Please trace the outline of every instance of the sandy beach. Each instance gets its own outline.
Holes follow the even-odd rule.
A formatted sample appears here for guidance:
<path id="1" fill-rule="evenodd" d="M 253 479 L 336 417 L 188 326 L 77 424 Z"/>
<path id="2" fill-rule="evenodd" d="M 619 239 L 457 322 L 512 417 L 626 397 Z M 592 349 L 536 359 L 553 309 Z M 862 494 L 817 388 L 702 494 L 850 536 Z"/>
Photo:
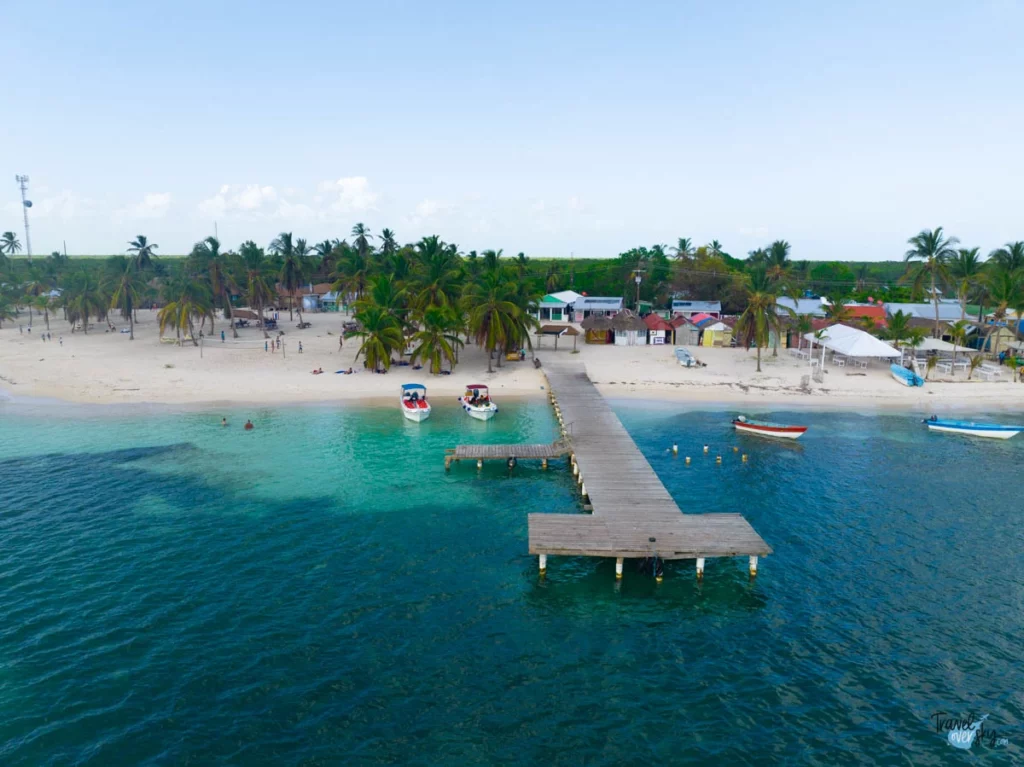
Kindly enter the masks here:
<path id="1" fill-rule="evenodd" d="M 30 334 L 23 315 L 21 333 L 17 321 L 0 328 L 0 391 L 8 398 L 50 398 L 77 403 L 209 405 L 227 403 L 309 403 L 354 400 L 369 404 L 394 402 L 401 382 L 424 382 L 431 397 L 458 396 L 468 383 L 487 383 L 495 396 L 542 396 L 545 379 L 530 361 L 506 363 L 488 375 L 486 357 L 478 347 L 468 344 L 453 375 L 434 376 L 402 366 L 385 375 L 369 373 L 355 359 L 359 340 L 347 340 L 341 350 L 337 347 L 343 314 L 306 314 L 313 327 L 300 331 L 281 313 L 284 350 L 264 352 L 262 332 L 256 328 L 241 328 L 239 339 L 220 340 L 220 324 L 201 350 L 188 343 L 180 347 L 160 343 L 155 311 L 140 311 L 134 342 L 120 332 L 107 333 L 101 323 L 87 333 L 71 333 L 66 321 L 50 318 L 52 341 L 41 341 L 44 324 L 38 317 Z M 693 349 L 707 367 L 684 369 L 677 364 L 671 346 L 614 347 L 578 344 L 579 354 L 571 354 L 572 340 L 563 338 L 556 353 L 549 338 L 537 352 L 541 360 L 570 359 L 583 361 L 592 379 L 607 396 L 715 403 L 783 404 L 800 407 L 870 406 L 921 409 L 1018 409 L 1024 405 L 1024 385 L 1011 383 L 1009 369 L 1001 381 L 966 380 L 966 374 L 933 377 L 924 388 L 908 389 L 891 380 L 887 364 L 875 360 L 866 371 L 826 366 L 825 382 L 805 384 L 809 365 L 783 350 L 773 359 L 770 350 L 762 350 L 762 373 L 756 373 L 755 353 L 737 349 Z M 357 371 L 353 376 L 334 374 L 350 367 Z M 310 374 L 321 367 L 324 375 Z"/>

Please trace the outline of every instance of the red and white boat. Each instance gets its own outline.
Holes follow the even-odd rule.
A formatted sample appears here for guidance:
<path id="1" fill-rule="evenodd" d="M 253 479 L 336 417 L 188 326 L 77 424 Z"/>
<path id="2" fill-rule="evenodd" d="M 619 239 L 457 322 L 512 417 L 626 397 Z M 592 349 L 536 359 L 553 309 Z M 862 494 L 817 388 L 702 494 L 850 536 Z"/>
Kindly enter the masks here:
<path id="1" fill-rule="evenodd" d="M 476 419 L 486 421 L 492 418 L 498 411 L 497 405 L 490 399 L 488 386 L 472 384 L 466 387 L 466 393 L 459 400 L 462 407 L 470 416 Z"/>
<path id="2" fill-rule="evenodd" d="M 401 407 L 403 415 L 406 419 L 416 422 L 422 422 L 430 416 L 431 406 L 427 400 L 425 385 L 413 384 L 402 384 L 401 401 Z"/>
<path id="3" fill-rule="evenodd" d="M 736 430 L 741 432 L 763 436 L 790 439 L 797 439 L 807 431 L 807 426 L 787 425 L 749 419 L 741 415 L 736 417 L 732 422 Z"/>

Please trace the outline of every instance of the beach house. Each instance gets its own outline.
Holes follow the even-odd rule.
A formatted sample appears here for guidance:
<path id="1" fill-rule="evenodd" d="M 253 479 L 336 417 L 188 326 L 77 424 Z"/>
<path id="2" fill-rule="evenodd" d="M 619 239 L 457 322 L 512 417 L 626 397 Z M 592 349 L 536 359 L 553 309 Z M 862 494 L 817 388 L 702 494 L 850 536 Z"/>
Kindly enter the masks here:
<path id="1" fill-rule="evenodd" d="M 648 326 L 645 321 L 630 310 L 626 309 L 610 319 L 614 340 L 614 344 L 618 346 L 625 346 L 646 345 L 648 341 Z"/>
<path id="2" fill-rule="evenodd" d="M 680 316 L 673 318 L 670 322 L 675 329 L 675 342 L 677 345 L 696 346 L 700 344 L 701 332 L 700 328 L 690 319 L 680 315 Z"/>
<path id="3" fill-rule="evenodd" d="M 535 318 L 543 322 L 548 321 L 563 322 L 572 320 L 573 306 L 577 300 L 584 296 L 571 290 L 567 290 L 545 295 L 532 309 L 532 313 Z"/>
<path id="4" fill-rule="evenodd" d="M 900 311 L 912 317 L 930 319 L 934 322 L 936 314 L 936 307 L 934 303 L 907 303 L 891 302 L 884 304 L 887 316 L 891 317 Z M 961 319 L 962 311 L 959 303 L 952 299 L 939 299 L 938 308 L 940 321 L 955 322 Z"/>
<path id="5" fill-rule="evenodd" d="M 705 347 L 726 347 L 731 346 L 733 338 L 734 321 L 725 319 L 717 320 L 713 318 L 707 318 L 699 324 L 701 331 L 701 345 Z"/>
<path id="6" fill-rule="evenodd" d="M 776 300 L 776 310 L 778 314 L 786 316 L 791 315 L 808 315 L 815 318 L 821 318 L 826 316 L 825 305 L 821 298 L 801 298 L 795 299 L 787 297 L 778 297 Z"/>
<path id="7" fill-rule="evenodd" d="M 648 329 L 647 335 L 649 344 L 656 345 L 675 344 L 675 326 L 663 318 L 655 314 L 648 314 L 643 319 Z"/>
<path id="8" fill-rule="evenodd" d="M 573 303 L 573 318 L 575 322 L 580 323 L 591 316 L 598 317 L 613 317 L 623 310 L 623 297 L 598 297 L 582 296 Z"/>
<path id="9" fill-rule="evenodd" d="M 689 319 L 698 314 L 704 314 L 716 318 L 720 318 L 722 313 L 721 301 L 673 299 L 671 303 L 671 312 L 672 316 L 682 316 Z"/>
<path id="10" fill-rule="evenodd" d="M 849 303 L 845 305 L 845 309 L 851 321 L 846 324 L 868 330 L 883 329 L 888 326 L 887 317 L 887 311 L 884 305 L 876 304 Z"/>

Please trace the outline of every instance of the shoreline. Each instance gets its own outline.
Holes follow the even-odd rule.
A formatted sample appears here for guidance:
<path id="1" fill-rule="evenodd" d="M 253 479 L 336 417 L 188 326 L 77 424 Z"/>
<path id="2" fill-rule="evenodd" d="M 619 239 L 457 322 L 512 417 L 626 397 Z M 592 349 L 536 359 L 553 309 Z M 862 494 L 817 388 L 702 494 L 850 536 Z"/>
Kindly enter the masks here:
<path id="1" fill-rule="evenodd" d="M 311 328 L 299 331 L 287 328 L 282 349 L 273 352 L 257 328 L 240 328 L 238 339 L 221 339 L 218 325 L 201 347 L 162 344 L 155 312 L 140 310 L 134 342 L 118 331 L 71 334 L 65 322 L 51 318 L 50 342 L 40 339 L 44 329 L 38 319 L 32 334 L 10 324 L 0 329 L 0 401 L 17 408 L 64 411 L 69 407 L 95 406 L 93 412 L 177 411 L 307 406 L 332 407 L 385 407 L 397 404 L 401 383 L 423 383 L 430 399 L 441 404 L 462 394 L 468 384 L 487 384 L 496 402 L 546 397 L 547 380 L 530 361 L 505 361 L 488 373 L 487 353 L 468 342 L 452 375 L 432 376 L 402 365 L 382 377 L 362 369 L 355 338 L 338 347 L 343 314 L 307 314 Z M 577 353 L 545 339 L 534 349 L 542 364 L 564 358 L 582 362 L 601 394 L 611 400 L 640 400 L 687 409 L 723 408 L 741 412 L 780 409 L 832 411 L 848 410 L 923 413 L 1024 412 L 1024 384 L 1010 382 L 1009 370 L 997 381 L 966 380 L 965 374 L 933 375 L 924 388 L 906 388 L 892 380 L 888 363 L 874 361 L 864 370 L 826 365 L 823 383 L 813 382 L 808 364 L 781 349 L 777 357 L 763 350 L 759 373 L 755 353 L 736 348 L 690 348 L 702 367 L 682 368 L 675 359 L 673 345 L 616 346 L 579 344 Z M 335 370 L 355 369 L 356 375 L 335 375 Z M 324 375 L 310 375 L 313 369 L 324 369 Z"/>

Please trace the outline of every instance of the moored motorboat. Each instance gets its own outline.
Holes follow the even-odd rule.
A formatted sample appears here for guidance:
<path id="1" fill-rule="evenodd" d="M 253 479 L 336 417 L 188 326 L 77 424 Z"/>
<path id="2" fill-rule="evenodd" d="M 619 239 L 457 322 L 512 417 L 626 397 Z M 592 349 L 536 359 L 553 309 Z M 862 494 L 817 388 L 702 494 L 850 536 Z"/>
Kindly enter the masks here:
<path id="1" fill-rule="evenodd" d="M 492 418 L 498 411 L 497 405 L 490 399 L 488 386 L 472 384 L 467 386 L 465 394 L 459 398 L 460 404 L 468 415 L 476 419 L 486 421 Z"/>
<path id="2" fill-rule="evenodd" d="M 907 387 L 923 387 L 925 383 L 924 379 L 910 370 L 894 362 L 890 367 L 892 378 Z"/>
<path id="3" fill-rule="evenodd" d="M 431 407 L 427 399 L 425 385 L 412 383 L 402 385 L 400 405 L 404 418 L 416 422 L 422 422 L 430 416 Z"/>
<path id="4" fill-rule="evenodd" d="M 742 415 L 736 417 L 732 422 L 736 430 L 741 432 L 763 436 L 791 439 L 796 439 L 806 433 L 808 426 L 788 425 L 756 420 L 748 419 Z"/>
<path id="5" fill-rule="evenodd" d="M 1006 425 L 947 419 L 941 419 L 934 416 L 924 421 L 930 431 L 961 434 L 970 436 L 1000 439 L 1009 439 L 1015 436 L 1023 430 L 1024 426 L 1014 425 Z"/>

